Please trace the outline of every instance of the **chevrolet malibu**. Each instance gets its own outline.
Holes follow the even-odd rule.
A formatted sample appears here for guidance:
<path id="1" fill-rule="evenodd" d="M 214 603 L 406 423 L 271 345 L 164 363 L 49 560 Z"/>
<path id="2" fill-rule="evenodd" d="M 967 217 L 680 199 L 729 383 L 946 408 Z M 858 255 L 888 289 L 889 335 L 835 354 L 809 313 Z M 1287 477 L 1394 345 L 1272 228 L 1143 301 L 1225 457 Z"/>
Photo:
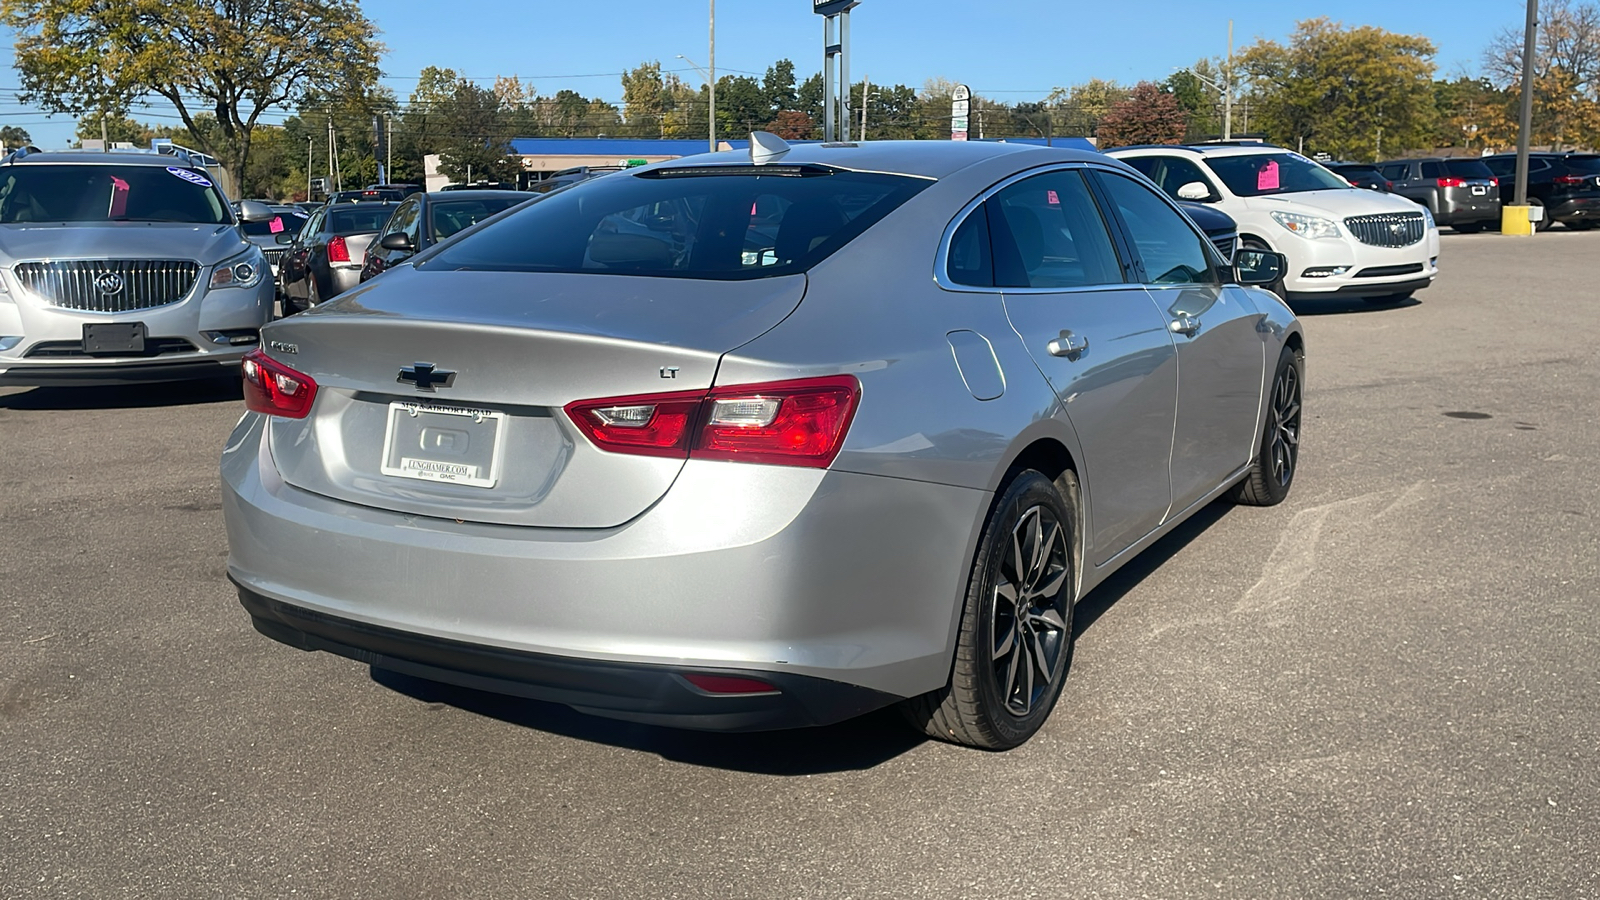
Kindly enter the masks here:
<path id="1" fill-rule="evenodd" d="M 242 367 L 248 408 L 221 457 L 231 577 L 257 630 L 278 641 L 433 680 L 559 703 L 599 716 L 696 729 L 753 730 L 830 723 L 893 703 L 930 736 L 992 750 L 1017 746 L 1040 729 L 1060 695 L 1071 651 L 1075 600 L 1213 499 L 1265 505 L 1283 500 L 1299 464 L 1303 337 L 1294 315 L 1259 285 L 1283 275 L 1276 253 L 1243 250 L 1230 265 L 1161 191 L 1131 168 L 1096 154 L 1006 144 L 917 142 L 794 146 L 758 133 L 751 150 L 675 160 L 575 186 L 422 254 L 328 304 L 271 325 Z"/>

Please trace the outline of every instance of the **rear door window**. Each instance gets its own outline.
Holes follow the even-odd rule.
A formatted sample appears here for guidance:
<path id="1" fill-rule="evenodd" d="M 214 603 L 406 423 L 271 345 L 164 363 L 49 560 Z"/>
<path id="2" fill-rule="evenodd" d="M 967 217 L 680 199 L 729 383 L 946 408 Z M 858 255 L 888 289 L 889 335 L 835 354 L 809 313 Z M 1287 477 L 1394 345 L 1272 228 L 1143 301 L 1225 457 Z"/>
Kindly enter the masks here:
<path id="1" fill-rule="evenodd" d="M 1421 164 L 1421 177 L 1425 179 L 1436 179 L 1444 176 L 1444 170 L 1440 163 L 1434 162 L 1425 162 Z"/>
<path id="2" fill-rule="evenodd" d="M 724 165 L 661 169 L 594 179 L 556 193 L 419 261 L 418 269 L 599 273 L 734 280 L 785 275 L 805 271 L 841 248 L 930 184 L 931 180 L 878 173 L 849 172 L 816 166 Z"/>
<path id="3" fill-rule="evenodd" d="M 1382 176 L 1387 180 L 1394 181 L 1405 180 L 1407 176 L 1407 169 L 1410 167 L 1406 164 L 1393 164 L 1391 165 L 1385 165 L 1381 170 Z"/>
<path id="4" fill-rule="evenodd" d="M 995 284 L 1000 287 L 1064 288 L 1122 283 L 1121 269 L 1108 228 L 1097 207 L 1080 170 L 1060 170 L 1027 178 L 1001 190 L 985 204 L 992 247 Z"/>

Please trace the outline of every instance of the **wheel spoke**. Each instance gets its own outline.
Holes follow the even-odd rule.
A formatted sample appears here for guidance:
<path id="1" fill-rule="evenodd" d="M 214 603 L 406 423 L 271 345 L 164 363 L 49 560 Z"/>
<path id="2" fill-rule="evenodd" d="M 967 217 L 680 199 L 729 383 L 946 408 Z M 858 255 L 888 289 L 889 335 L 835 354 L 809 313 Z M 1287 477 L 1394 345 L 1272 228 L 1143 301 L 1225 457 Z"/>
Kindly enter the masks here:
<path id="1" fill-rule="evenodd" d="M 1062 614 L 1054 608 L 1049 608 L 1031 616 L 1032 622 L 1055 631 L 1064 632 L 1066 626 Z"/>
<path id="2" fill-rule="evenodd" d="M 1027 639 L 1031 646 L 1030 655 L 1035 668 L 1040 675 L 1040 682 L 1047 685 L 1051 679 L 1054 659 L 1047 659 L 1047 654 L 1040 636 L 1037 632 L 1030 630 L 1027 634 Z"/>
<path id="3" fill-rule="evenodd" d="M 1025 646 L 1019 643 L 1010 655 L 1007 665 L 1005 677 L 1002 682 L 1003 688 L 1003 702 L 1010 707 L 1012 698 L 1016 692 L 1016 684 L 1019 676 L 1019 672 L 1028 668 L 1022 659 L 1026 654 Z"/>
<path id="4" fill-rule="evenodd" d="M 1063 567 L 1049 576 L 1047 580 L 1036 588 L 1035 595 L 1049 602 L 1059 593 L 1067 575 L 1067 570 Z"/>
<path id="5" fill-rule="evenodd" d="M 1033 659 L 1033 649 L 1028 640 L 1019 641 L 1019 652 L 1013 657 L 1019 664 L 1016 668 L 1015 675 L 1017 682 L 1017 696 L 1021 706 L 1021 714 L 1025 715 L 1031 710 L 1034 688 L 1033 672 L 1035 667 Z"/>
<path id="6" fill-rule="evenodd" d="M 1014 651 L 1016 644 L 1018 622 L 1014 619 L 1004 626 L 1004 633 L 996 636 L 996 640 L 993 658 L 998 661 Z M 997 622 L 996 629 L 1002 628 Z"/>

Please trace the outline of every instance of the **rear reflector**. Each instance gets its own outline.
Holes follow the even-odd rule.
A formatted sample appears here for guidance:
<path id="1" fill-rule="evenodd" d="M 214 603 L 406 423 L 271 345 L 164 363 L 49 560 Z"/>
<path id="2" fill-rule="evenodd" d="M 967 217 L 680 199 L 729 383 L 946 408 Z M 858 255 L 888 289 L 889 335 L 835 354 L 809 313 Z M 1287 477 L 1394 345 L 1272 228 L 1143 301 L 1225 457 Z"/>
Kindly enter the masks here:
<path id="1" fill-rule="evenodd" d="M 759 680 L 749 678 L 692 673 L 681 676 L 688 682 L 706 693 L 728 695 L 766 694 L 779 692 L 775 686 Z"/>
<path id="2" fill-rule="evenodd" d="M 258 347 L 245 355 L 242 361 L 243 395 L 248 409 L 265 414 L 294 418 L 304 418 L 310 411 L 317 389 L 315 382 L 308 376 L 270 358 Z"/>
<path id="3" fill-rule="evenodd" d="M 760 384 L 727 386 L 704 391 L 608 398 L 575 402 L 566 406 L 567 415 L 596 446 L 609 452 L 825 468 L 836 458 L 859 402 L 860 384 L 853 376 L 844 375 Z"/>

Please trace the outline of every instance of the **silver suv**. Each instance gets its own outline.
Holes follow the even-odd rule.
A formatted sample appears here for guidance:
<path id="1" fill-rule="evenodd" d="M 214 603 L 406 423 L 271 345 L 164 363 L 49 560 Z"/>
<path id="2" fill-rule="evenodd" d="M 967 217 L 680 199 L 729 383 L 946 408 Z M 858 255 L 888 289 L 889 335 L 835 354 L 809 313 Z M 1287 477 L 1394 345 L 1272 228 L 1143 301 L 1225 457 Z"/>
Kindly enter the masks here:
<path id="1" fill-rule="evenodd" d="M 41 152 L 28 148 L 0 158 L 0 385 L 83 385 L 164 381 L 232 375 L 242 355 L 260 342 L 259 330 L 273 315 L 274 288 L 263 253 L 242 234 L 241 221 L 271 220 L 273 213 L 261 203 L 245 202 L 238 217 L 204 168 L 186 157 L 147 153 Z"/>

